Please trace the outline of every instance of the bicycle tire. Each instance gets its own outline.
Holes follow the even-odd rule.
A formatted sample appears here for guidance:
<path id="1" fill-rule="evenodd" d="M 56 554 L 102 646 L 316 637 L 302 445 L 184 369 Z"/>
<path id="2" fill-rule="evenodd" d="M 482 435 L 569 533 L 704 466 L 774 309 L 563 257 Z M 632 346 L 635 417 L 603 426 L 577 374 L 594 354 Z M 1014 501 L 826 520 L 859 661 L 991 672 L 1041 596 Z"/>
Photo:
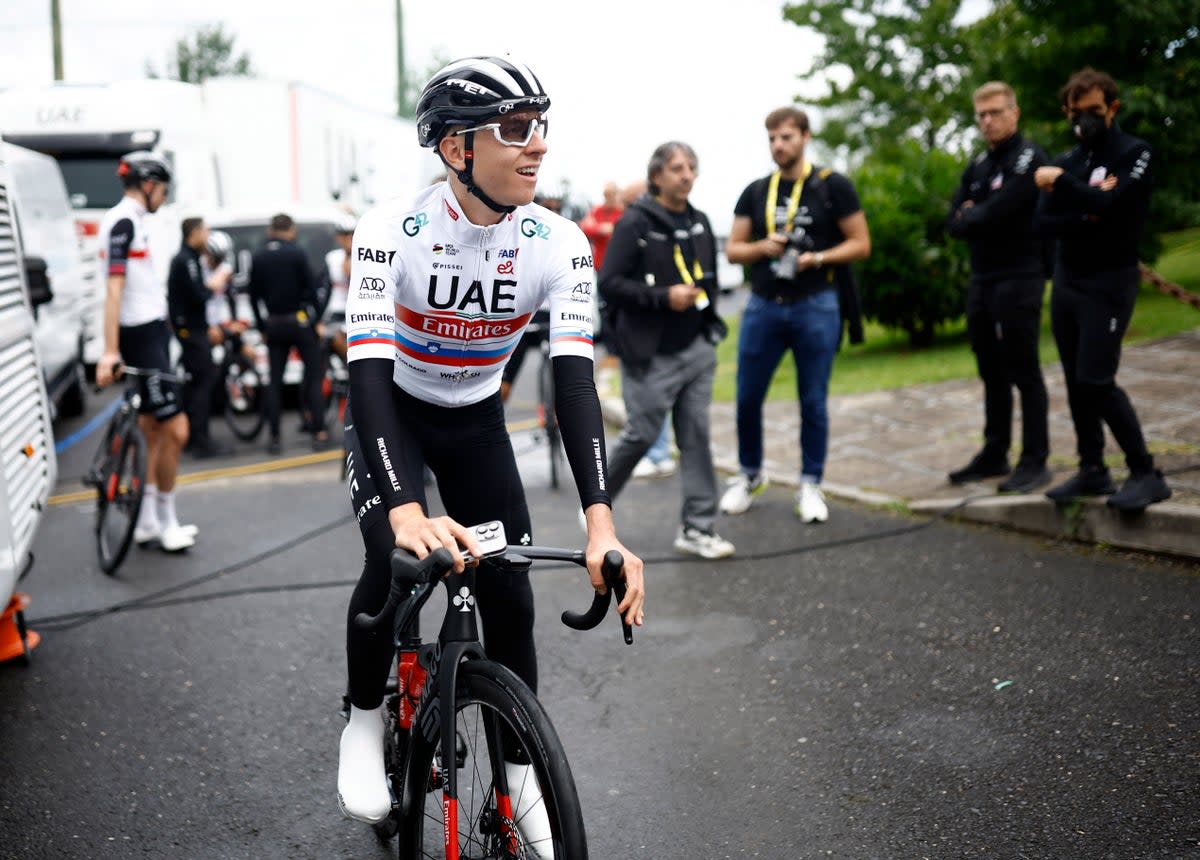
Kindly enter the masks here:
<path id="1" fill-rule="evenodd" d="M 491 767 L 484 723 L 489 717 L 505 728 L 505 736 L 516 739 L 526 752 L 550 819 L 555 860 L 587 860 L 586 835 L 576 787 L 562 745 L 544 709 L 527 686 L 509 669 L 489 660 L 471 660 L 460 665 L 455 720 L 459 744 L 464 745 L 458 788 L 458 828 L 461 857 L 538 857 L 523 844 L 514 853 L 496 814 Z M 399 848 L 400 858 L 444 858 L 442 795 L 438 781 L 433 777 L 440 762 L 440 730 L 433 742 L 414 730 L 406 771 L 403 808 L 409 812 L 401 816 Z M 430 699 L 424 703 L 413 725 L 422 726 L 430 719 L 438 726 L 438 700 Z M 514 810 L 520 803 L 517 786 L 510 786 Z"/>
<path id="2" fill-rule="evenodd" d="M 548 355 L 544 354 L 540 365 L 538 383 L 539 407 L 539 419 L 544 431 L 549 454 L 550 487 L 556 491 L 559 487 L 559 465 L 561 445 L 561 438 L 555 410 L 553 374 L 552 362 Z"/>
<path id="3" fill-rule="evenodd" d="M 344 414 L 348 385 L 348 372 L 343 361 L 339 355 L 330 351 L 325 363 L 325 375 L 322 381 L 322 395 L 326 412 L 326 429 L 332 429 L 344 420 Z"/>
<path id="4" fill-rule="evenodd" d="M 230 359 L 222 364 L 222 384 L 224 388 L 224 417 L 228 427 L 238 439 L 249 442 L 255 440 L 261 432 L 264 423 L 263 398 L 264 389 L 258 371 L 250 361 L 240 354 L 234 354 Z"/>
<path id="5" fill-rule="evenodd" d="M 97 552 L 101 569 L 105 574 L 113 576 L 125 557 L 130 547 L 143 500 L 146 462 L 146 440 L 135 419 L 125 418 L 120 428 L 110 428 L 105 440 L 109 453 L 99 475 L 96 527 Z"/>

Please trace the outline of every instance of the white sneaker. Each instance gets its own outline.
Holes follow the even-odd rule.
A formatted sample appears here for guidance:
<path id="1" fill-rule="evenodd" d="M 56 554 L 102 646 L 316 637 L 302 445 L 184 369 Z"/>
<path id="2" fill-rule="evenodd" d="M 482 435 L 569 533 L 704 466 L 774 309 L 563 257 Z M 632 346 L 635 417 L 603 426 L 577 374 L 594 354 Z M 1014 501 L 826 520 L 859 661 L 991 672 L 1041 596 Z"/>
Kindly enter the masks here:
<path id="1" fill-rule="evenodd" d="M 828 508 L 819 486 L 811 482 L 803 481 L 800 486 L 800 490 L 796 494 L 796 513 L 805 523 L 820 522 L 826 522 L 828 518 Z"/>
<path id="2" fill-rule="evenodd" d="M 382 706 L 366 711 L 351 705 L 351 717 L 340 738 L 338 781 L 338 802 L 344 816 L 369 823 L 381 822 L 391 810 L 392 801 L 384 764 L 384 726 Z"/>
<path id="3" fill-rule="evenodd" d="M 727 557 L 733 554 L 735 550 L 734 545 L 715 533 L 706 533 L 689 526 L 680 528 L 674 544 L 675 549 L 681 552 L 700 556 L 707 559 L 717 559 Z"/>
<path id="4" fill-rule="evenodd" d="M 769 486 L 769 480 L 763 471 L 752 480 L 743 473 L 728 480 L 727 489 L 722 497 L 719 506 L 721 512 L 728 515 L 734 515 L 744 513 L 753 504 L 753 499 Z"/>
<path id="5" fill-rule="evenodd" d="M 553 860 L 554 853 L 550 823 L 541 792 L 531 765 L 524 765 L 505 762 L 505 770 L 510 798 L 513 803 L 513 816 L 528 856 Z"/>
<path id="6" fill-rule="evenodd" d="M 195 544 L 196 531 L 193 527 L 190 531 L 187 526 L 173 525 L 162 529 L 159 535 L 160 546 L 166 552 L 178 552 L 191 547 Z"/>
<path id="7" fill-rule="evenodd" d="M 674 458 L 668 457 L 657 463 L 644 456 L 636 465 L 632 474 L 632 478 L 652 478 L 669 476 L 675 473 L 677 466 Z"/>

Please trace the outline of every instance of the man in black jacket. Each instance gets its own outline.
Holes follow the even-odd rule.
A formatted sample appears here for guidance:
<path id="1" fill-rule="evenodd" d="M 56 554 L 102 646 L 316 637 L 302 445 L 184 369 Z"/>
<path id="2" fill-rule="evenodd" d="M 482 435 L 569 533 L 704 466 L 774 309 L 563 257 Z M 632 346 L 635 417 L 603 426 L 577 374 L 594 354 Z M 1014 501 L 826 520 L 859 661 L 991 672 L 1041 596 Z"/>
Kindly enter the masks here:
<path id="1" fill-rule="evenodd" d="M 182 364 L 189 378 L 183 387 L 183 398 L 190 425 L 190 439 L 186 449 L 193 457 L 204 458 L 231 454 L 232 448 L 212 441 L 209 431 L 209 424 L 212 390 L 216 377 L 206 316 L 206 304 L 213 294 L 204 279 L 201 259 L 210 231 L 202 218 L 190 217 L 182 221 L 182 247 L 171 263 L 168 276 L 168 310 L 171 324 L 182 349 Z"/>
<path id="2" fill-rule="evenodd" d="M 682 142 L 668 142 L 655 149 L 647 168 L 648 193 L 632 203 L 614 229 L 599 277 L 599 289 L 604 302 L 610 347 L 621 360 L 627 421 L 608 459 L 608 492 L 614 500 L 660 433 L 667 413 L 672 413 L 680 461 L 683 498 L 681 526 L 674 543 L 676 550 L 712 559 L 730 556 L 736 548 L 714 531 L 718 487 L 711 453 L 709 415 L 716 364 L 716 344 L 727 330 L 717 313 L 716 242 L 707 216 L 692 206 L 688 199 L 697 174 L 698 161 L 694 149 Z"/>
<path id="3" fill-rule="evenodd" d="M 268 346 L 270 379 L 265 403 L 270 437 L 268 453 L 280 454 L 280 418 L 283 376 L 289 351 L 295 346 L 303 360 L 302 405 L 310 416 L 314 449 L 323 450 L 328 444 L 321 390 L 322 377 L 318 336 L 315 331 L 317 298 L 316 280 L 306 254 L 295 242 L 297 230 L 294 220 L 284 213 L 272 217 L 267 241 L 252 257 L 249 294 L 256 323 Z M 265 318 L 259 304 L 265 305 Z"/>
<path id="4" fill-rule="evenodd" d="M 1035 215 L 1035 229 L 1059 238 L 1051 304 L 1052 327 L 1063 368 L 1079 455 L 1079 473 L 1045 493 L 1054 501 L 1063 504 L 1081 496 L 1110 495 L 1107 505 L 1120 510 L 1136 512 L 1170 497 L 1171 491 L 1148 450 L 1137 416 L 1125 392 L 1116 383 L 1121 341 L 1132 315 L 1140 281 L 1138 250 L 1149 207 L 1151 188 L 1151 149 L 1147 143 L 1123 131 L 1115 120 L 1120 105 L 1116 83 L 1106 74 L 1087 67 L 1073 75 L 1060 93 L 1063 109 L 1080 144 L 1050 165 L 1039 168 L 1034 175 L 1041 194 Z M 1125 455 L 1130 476 L 1117 492 L 1103 458 L 1105 423 Z"/>
<path id="5" fill-rule="evenodd" d="M 1002 492 L 1028 493 L 1049 482 L 1048 396 L 1040 367 L 1038 350 L 1045 277 L 1043 242 L 1032 234 L 1031 221 L 1039 193 L 1033 179 L 1035 170 L 1049 161 L 1043 150 L 1018 132 L 1019 108 L 1011 86 L 994 80 L 978 88 L 973 97 L 976 119 L 987 149 L 968 164 L 951 204 L 946 227 L 951 236 L 968 241 L 972 271 L 966 306 L 969 337 L 985 392 L 984 448 L 965 466 L 948 475 L 955 485 L 1009 474 L 1013 403 L 1012 386 L 1020 392 L 1022 411 L 1022 450 L 1015 471 L 997 487 Z"/>

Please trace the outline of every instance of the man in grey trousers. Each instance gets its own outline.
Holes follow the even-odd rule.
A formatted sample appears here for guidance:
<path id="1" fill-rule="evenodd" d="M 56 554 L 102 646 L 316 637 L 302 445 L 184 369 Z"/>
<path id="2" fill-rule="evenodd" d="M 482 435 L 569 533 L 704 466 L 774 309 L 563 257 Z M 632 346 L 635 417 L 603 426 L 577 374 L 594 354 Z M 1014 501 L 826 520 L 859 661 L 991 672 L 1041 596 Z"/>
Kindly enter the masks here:
<path id="1" fill-rule="evenodd" d="M 608 457 L 609 493 L 614 500 L 660 433 L 665 417 L 671 412 L 679 451 L 682 494 L 681 524 L 674 545 L 678 551 L 711 559 L 728 557 L 735 547 L 714 531 L 719 491 L 711 454 L 709 414 L 716 363 L 716 344 L 727 331 L 717 312 L 716 242 L 707 216 L 688 202 L 698 169 L 697 155 L 688 144 L 672 141 L 659 146 L 652 155 L 647 170 L 648 193 L 632 203 L 614 229 L 599 276 L 608 344 L 621 361 L 627 422 Z"/>

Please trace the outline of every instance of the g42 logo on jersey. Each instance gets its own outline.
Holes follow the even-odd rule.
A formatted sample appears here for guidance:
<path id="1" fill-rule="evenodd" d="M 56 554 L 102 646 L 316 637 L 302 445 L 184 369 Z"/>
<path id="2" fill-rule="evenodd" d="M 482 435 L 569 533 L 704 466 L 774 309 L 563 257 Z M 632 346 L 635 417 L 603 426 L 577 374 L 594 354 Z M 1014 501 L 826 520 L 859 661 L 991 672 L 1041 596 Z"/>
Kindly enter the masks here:
<path id="1" fill-rule="evenodd" d="M 422 228 L 428 225 L 429 221 L 428 214 L 421 212 L 413 216 L 407 217 L 402 223 L 402 228 L 405 234 L 411 237 L 416 236 Z"/>
<path id="2" fill-rule="evenodd" d="M 373 262 L 390 264 L 396 252 L 393 250 L 388 251 L 371 249 L 372 248 L 358 247 L 357 259 L 361 261 L 365 260 Z"/>
<path id="3" fill-rule="evenodd" d="M 530 237 L 537 237 L 543 239 L 549 239 L 551 232 L 550 228 L 546 225 L 529 217 L 521 220 L 520 229 L 523 236 Z"/>

